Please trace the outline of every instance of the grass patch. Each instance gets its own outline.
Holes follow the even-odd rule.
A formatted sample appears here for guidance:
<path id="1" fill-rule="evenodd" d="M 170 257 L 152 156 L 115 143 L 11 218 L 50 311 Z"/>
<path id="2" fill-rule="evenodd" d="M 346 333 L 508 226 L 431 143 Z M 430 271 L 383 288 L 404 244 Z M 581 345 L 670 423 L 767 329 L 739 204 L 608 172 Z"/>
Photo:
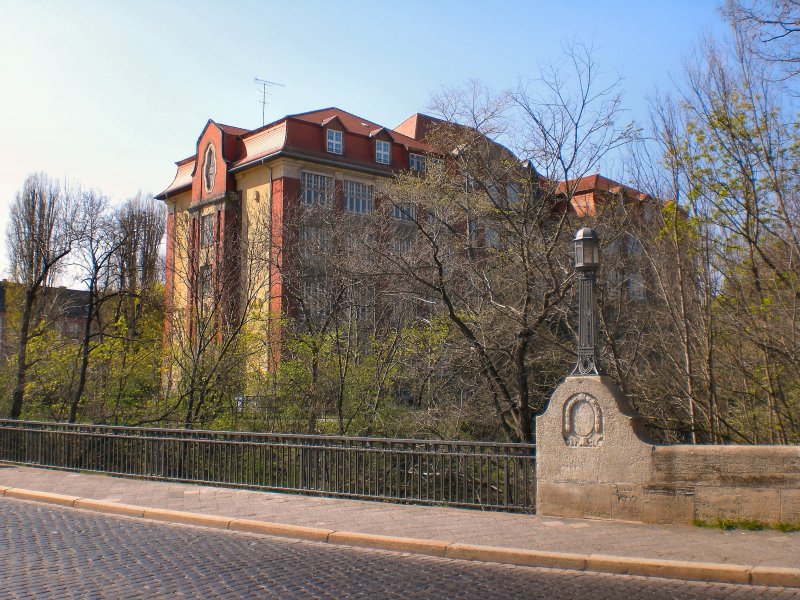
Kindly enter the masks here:
<path id="1" fill-rule="evenodd" d="M 786 533 L 800 531 L 800 522 L 792 523 L 781 522 L 775 523 L 767 523 L 752 519 L 738 519 L 719 518 L 709 521 L 700 519 L 696 519 L 692 522 L 696 527 L 720 529 L 726 531 L 735 530 L 739 529 L 753 531 L 758 531 L 768 529 L 780 531 Z"/>

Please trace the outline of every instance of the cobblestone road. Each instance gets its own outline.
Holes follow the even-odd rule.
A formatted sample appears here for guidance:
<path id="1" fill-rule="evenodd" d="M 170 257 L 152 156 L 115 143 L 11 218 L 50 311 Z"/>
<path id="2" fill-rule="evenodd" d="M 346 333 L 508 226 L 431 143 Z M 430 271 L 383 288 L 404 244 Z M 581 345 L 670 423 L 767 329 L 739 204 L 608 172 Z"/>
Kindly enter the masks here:
<path id="1" fill-rule="evenodd" d="M 210 598 L 215 597 L 248 598 L 442 598 L 527 598 L 683 598 L 800 598 L 800 590 L 697 583 L 661 579 L 503 566 L 341 547 L 115 517 L 6 499 L 0 500 L 0 588 L 3 598 Z"/>
<path id="2" fill-rule="evenodd" d="M 573 552 L 670 560 L 800 568 L 800 532 L 784 533 L 773 531 L 732 531 L 676 525 L 662 525 L 603 520 L 555 518 L 533 515 L 397 504 L 257 491 L 125 478 L 0 464 L 0 485 L 76 496 L 133 505 L 321 528 L 330 530 L 438 540 L 457 543 L 569 553 Z"/>

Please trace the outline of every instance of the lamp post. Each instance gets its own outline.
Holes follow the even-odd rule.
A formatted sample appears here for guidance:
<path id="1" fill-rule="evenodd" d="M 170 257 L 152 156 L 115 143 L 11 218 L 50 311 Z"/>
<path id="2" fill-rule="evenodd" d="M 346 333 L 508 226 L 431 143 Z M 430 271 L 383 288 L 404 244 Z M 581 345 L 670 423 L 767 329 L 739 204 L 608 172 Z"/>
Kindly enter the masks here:
<path id="1" fill-rule="evenodd" d="M 596 277 L 596 273 L 600 265 L 600 239 L 596 231 L 586 226 L 577 232 L 574 240 L 575 248 L 575 267 L 578 272 L 578 341 L 577 364 L 570 375 L 601 375 L 601 369 L 596 344 L 598 328 L 597 312 L 594 296 L 594 288 Z"/>

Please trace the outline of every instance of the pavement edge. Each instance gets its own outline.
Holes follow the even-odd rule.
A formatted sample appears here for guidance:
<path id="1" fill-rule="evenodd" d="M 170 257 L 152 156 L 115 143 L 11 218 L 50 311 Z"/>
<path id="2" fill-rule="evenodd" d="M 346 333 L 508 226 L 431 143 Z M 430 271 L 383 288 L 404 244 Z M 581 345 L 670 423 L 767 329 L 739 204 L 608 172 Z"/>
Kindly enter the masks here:
<path id="1" fill-rule="evenodd" d="M 630 575 L 651 576 L 685 580 L 800 588 L 800 569 L 779 567 L 721 564 L 600 555 L 577 554 L 495 547 L 331 530 L 253 520 L 129 505 L 113 502 L 12 487 L 0 486 L 0 495 L 11 498 L 116 515 L 148 519 L 171 523 L 184 524 L 326 543 L 435 556 L 459 560 L 466 560 L 523 566 Z"/>

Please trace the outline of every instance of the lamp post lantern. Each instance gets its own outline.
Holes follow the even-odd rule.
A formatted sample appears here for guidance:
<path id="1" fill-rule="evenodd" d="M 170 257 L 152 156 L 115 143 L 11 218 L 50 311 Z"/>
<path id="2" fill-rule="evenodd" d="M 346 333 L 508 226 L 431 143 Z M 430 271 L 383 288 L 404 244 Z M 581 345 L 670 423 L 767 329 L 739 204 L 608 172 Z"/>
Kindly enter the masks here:
<path id="1" fill-rule="evenodd" d="M 575 248 L 575 267 L 578 272 L 578 340 L 577 363 L 571 374 L 576 375 L 601 375 L 601 370 L 596 343 L 598 328 L 597 312 L 594 296 L 594 288 L 596 277 L 596 273 L 600 265 L 600 238 L 594 229 L 584 227 L 577 232 L 574 240 Z"/>

